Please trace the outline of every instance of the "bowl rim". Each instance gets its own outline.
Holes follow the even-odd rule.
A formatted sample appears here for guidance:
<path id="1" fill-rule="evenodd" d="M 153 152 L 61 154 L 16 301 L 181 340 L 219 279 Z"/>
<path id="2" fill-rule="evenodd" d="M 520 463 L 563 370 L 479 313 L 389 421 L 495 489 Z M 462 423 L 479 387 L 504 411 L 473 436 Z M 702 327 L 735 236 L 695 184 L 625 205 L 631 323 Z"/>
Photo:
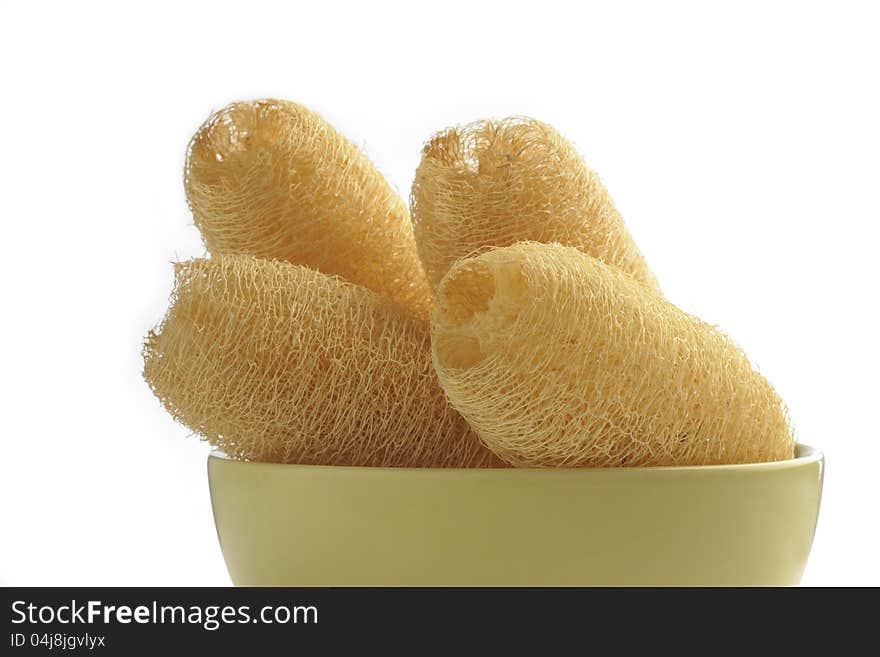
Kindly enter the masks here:
<path id="1" fill-rule="evenodd" d="M 824 453 L 816 448 L 799 442 L 795 447 L 796 452 L 793 458 L 784 460 L 752 463 L 676 466 L 593 467 L 569 468 L 565 467 L 523 468 L 514 467 L 506 468 L 433 468 L 370 466 L 341 466 L 266 462 L 242 460 L 230 456 L 218 449 L 212 449 L 207 458 L 239 464 L 248 467 L 296 469 L 314 471 L 323 470 L 337 472 L 433 473 L 458 474 L 470 473 L 470 476 L 508 476 L 512 473 L 539 473 L 628 472 L 714 472 L 747 470 L 748 471 L 770 471 L 801 467 L 814 462 L 824 463 Z"/>

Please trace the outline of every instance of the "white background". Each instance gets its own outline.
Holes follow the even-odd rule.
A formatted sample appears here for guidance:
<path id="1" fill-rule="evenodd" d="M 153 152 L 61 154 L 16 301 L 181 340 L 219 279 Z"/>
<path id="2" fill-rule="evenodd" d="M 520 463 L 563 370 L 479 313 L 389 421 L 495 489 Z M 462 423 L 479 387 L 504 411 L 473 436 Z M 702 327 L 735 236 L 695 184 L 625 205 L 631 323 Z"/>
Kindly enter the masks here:
<path id="1" fill-rule="evenodd" d="M 525 113 L 550 122 L 575 142 L 602 177 L 671 301 L 728 330 L 788 401 L 800 440 L 824 449 L 828 462 L 822 513 L 804 584 L 880 584 L 878 377 L 878 248 L 880 212 L 880 20 L 870 4 L 695 3 L 458 2 L 432 3 L 201 3 L 147 4 L 0 2 L 0 262 L 3 290 L 0 488 L 0 584 L 228 585 L 211 517 L 205 470 L 207 447 L 166 415 L 140 378 L 142 337 L 164 312 L 174 260 L 204 254 L 185 204 L 181 180 L 185 143 L 210 112 L 233 100 L 273 96 L 294 99 L 317 110 L 365 149 L 403 195 L 407 195 L 422 143 L 438 128 L 483 117 Z"/>

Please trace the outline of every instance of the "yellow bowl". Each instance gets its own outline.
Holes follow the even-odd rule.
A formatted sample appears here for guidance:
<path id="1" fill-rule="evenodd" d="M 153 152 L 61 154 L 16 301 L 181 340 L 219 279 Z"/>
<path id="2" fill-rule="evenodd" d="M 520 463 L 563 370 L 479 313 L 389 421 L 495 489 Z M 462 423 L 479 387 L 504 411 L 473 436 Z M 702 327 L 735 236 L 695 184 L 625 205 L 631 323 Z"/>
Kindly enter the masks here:
<path id="1" fill-rule="evenodd" d="M 823 455 L 802 444 L 795 459 L 780 462 L 722 466 L 589 469 L 509 469 L 487 470 L 375 468 L 286 465 L 237 461 L 216 453 L 209 456 L 208 471 L 215 522 L 228 571 L 236 585 L 345 586 L 386 585 L 440 586 L 683 585 L 795 585 L 799 582 L 807 560 L 817 520 L 823 479 Z"/>

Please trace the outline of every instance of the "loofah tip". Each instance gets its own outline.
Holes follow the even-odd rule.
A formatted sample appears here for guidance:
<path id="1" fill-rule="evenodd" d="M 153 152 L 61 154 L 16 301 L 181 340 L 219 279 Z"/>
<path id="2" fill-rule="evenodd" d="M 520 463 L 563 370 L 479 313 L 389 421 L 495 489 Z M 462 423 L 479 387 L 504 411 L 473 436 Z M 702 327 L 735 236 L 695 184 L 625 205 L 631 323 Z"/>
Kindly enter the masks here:
<path id="1" fill-rule="evenodd" d="M 556 242 L 572 246 L 626 272 L 654 288 L 657 284 L 598 176 L 588 168 L 575 148 L 549 125 L 527 117 L 510 117 L 499 121 L 483 120 L 440 131 L 424 146 L 410 196 L 411 213 L 417 246 L 430 283 L 436 289 L 445 274 L 456 261 L 488 246 L 507 246 L 523 241 Z"/>
<path id="2" fill-rule="evenodd" d="M 485 355 L 485 344 L 504 335 L 518 316 L 523 304 L 527 302 L 527 289 L 524 270 L 518 261 L 505 256 L 505 251 L 496 247 L 482 249 L 480 256 L 460 259 L 446 274 L 437 290 L 433 337 L 439 361 L 443 366 L 458 369 L 466 369 L 479 363 Z"/>
<path id="3" fill-rule="evenodd" d="M 432 304 L 432 296 L 416 248 L 408 208 L 365 154 L 314 112 L 298 104 L 282 100 L 268 99 L 233 103 L 213 114 L 194 135 L 188 146 L 184 177 L 187 200 L 208 251 L 214 255 L 243 254 L 282 260 L 337 275 L 391 298 L 421 319 L 426 318 Z"/>
<path id="4" fill-rule="evenodd" d="M 472 319 L 474 315 L 488 310 L 489 304 L 495 294 L 495 283 L 494 272 L 486 261 L 462 260 L 460 266 L 450 271 L 438 289 L 436 298 L 437 308 L 435 312 L 445 317 L 448 324 L 452 326 L 459 326 Z"/>

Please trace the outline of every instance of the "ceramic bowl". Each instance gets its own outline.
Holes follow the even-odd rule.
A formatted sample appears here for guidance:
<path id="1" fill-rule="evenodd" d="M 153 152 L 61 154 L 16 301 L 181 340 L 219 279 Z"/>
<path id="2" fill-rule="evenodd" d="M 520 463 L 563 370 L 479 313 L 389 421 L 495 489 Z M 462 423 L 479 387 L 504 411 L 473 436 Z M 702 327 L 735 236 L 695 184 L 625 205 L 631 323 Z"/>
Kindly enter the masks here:
<path id="1" fill-rule="evenodd" d="M 816 526 L 823 480 L 823 455 L 802 444 L 793 460 L 756 464 L 680 467 L 578 469 L 414 469 L 288 465 L 237 461 L 215 452 L 207 460 L 215 523 L 227 568 L 235 585 L 302 586 L 616 586 L 797 585 L 806 564 Z"/>

